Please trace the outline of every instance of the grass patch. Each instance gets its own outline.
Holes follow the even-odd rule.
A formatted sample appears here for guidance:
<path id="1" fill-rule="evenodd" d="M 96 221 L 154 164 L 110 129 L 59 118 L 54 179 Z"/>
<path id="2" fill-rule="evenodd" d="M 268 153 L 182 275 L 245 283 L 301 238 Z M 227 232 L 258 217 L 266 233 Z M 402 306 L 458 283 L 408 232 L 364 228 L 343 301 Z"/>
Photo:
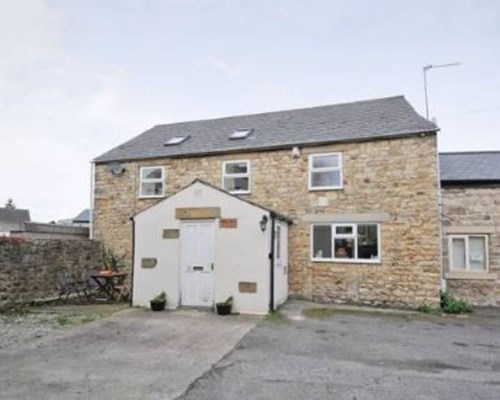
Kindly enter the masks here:
<path id="1" fill-rule="evenodd" d="M 26 315 L 30 313 L 32 311 L 31 310 L 30 306 L 24 304 L 22 305 L 13 305 L 0 309 L 0 316 L 4 317 L 21 317 Z"/>
<path id="2" fill-rule="evenodd" d="M 308 318 L 317 319 L 323 319 L 331 317 L 332 317 L 338 312 L 335 310 L 330 308 L 326 308 L 322 307 L 324 308 L 311 308 L 303 310 L 302 314 Z"/>
<path id="3" fill-rule="evenodd" d="M 284 318 L 283 314 L 278 310 L 271 312 L 266 315 L 266 319 L 267 321 L 276 322 L 282 321 Z"/>
<path id="4" fill-rule="evenodd" d="M 440 315 L 442 314 L 442 310 L 439 308 L 432 305 L 428 303 L 424 302 L 417 308 L 417 312 L 418 311 L 425 314 L 432 315 Z"/>
<path id="5" fill-rule="evenodd" d="M 60 326 L 65 326 L 70 324 L 70 319 L 68 316 L 60 315 L 62 316 L 58 316 L 55 318 L 55 322 Z"/>

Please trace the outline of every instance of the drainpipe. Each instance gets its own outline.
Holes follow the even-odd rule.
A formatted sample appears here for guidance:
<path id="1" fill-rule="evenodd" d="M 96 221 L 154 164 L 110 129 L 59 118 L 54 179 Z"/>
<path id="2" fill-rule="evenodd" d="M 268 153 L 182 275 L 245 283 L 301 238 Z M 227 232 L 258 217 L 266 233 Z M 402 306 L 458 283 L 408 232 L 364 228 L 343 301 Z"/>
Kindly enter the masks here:
<path id="1" fill-rule="evenodd" d="M 276 218 L 275 214 L 271 212 L 270 214 L 271 220 L 271 240 L 270 244 L 271 248 L 269 255 L 270 263 L 270 295 L 269 312 L 274 312 L 274 287 L 275 275 L 274 277 L 275 270 L 274 266 L 275 240 L 275 218 Z"/>
<path id="2" fill-rule="evenodd" d="M 94 236 L 93 234 L 94 226 L 94 220 L 95 198 L 94 192 L 95 188 L 95 163 L 91 161 L 90 176 L 90 204 L 89 219 L 90 217 L 89 226 L 89 239 L 92 240 Z"/>
<path id="3" fill-rule="evenodd" d="M 135 253 L 135 222 L 134 217 L 130 217 L 130 219 L 132 226 L 132 250 L 131 255 L 132 259 L 131 278 L 130 302 L 130 306 L 134 305 L 133 304 L 133 297 L 134 277 L 134 273 Z"/>
<path id="4" fill-rule="evenodd" d="M 447 282 L 445 278 L 444 267 L 443 241 L 444 240 L 443 225 L 443 201 L 442 192 L 441 177 L 440 164 L 439 151 L 436 147 L 437 167 L 437 178 L 438 200 L 438 212 L 439 234 L 439 247 L 440 275 L 440 288 L 443 292 L 447 290 Z M 436 142 L 437 140 L 437 134 L 436 136 Z"/>

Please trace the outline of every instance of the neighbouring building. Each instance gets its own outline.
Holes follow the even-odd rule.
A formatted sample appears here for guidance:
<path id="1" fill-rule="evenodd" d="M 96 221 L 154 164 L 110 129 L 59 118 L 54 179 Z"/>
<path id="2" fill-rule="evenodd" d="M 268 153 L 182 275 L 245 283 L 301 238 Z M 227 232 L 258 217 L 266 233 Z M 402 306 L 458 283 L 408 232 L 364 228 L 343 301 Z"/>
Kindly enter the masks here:
<path id="1" fill-rule="evenodd" d="M 24 223 L 30 221 L 30 215 L 29 210 L 25 209 L 19 209 L 11 207 L 7 207 L 3 208 L 0 208 L 0 236 L 4 235 L 9 236 L 11 231 L 20 230 L 24 229 Z"/>
<path id="2" fill-rule="evenodd" d="M 476 152 L 444 153 L 440 154 L 440 169 L 442 192 L 443 251 L 443 268 L 448 290 L 460 298 L 464 298 L 477 305 L 500 305 L 500 152 Z"/>
<path id="3" fill-rule="evenodd" d="M 92 234 L 117 253 L 125 255 L 133 272 L 134 304 L 142 304 L 161 290 L 166 290 L 170 305 L 196 305 L 208 298 L 210 302 L 223 300 L 232 294 L 238 311 L 264 313 L 272 303 L 270 296 L 278 292 L 275 254 L 278 230 L 288 230 L 282 273 L 288 276 L 288 293 L 292 296 L 320 301 L 416 307 L 424 302 L 438 304 L 441 279 L 441 261 L 438 168 L 436 125 L 420 116 L 402 96 L 352 103 L 156 126 L 94 160 Z M 275 221 L 278 214 L 281 220 L 257 235 L 265 217 Z M 227 254 L 233 261 L 220 266 L 222 254 Z M 225 271 L 222 279 L 215 271 Z"/>
<path id="4" fill-rule="evenodd" d="M 68 225 L 49 223 L 25 222 L 21 230 L 14 230 L 10 231 L 10 237 L 14 237 L 28 239 L 57 239 L 61 240 L 66 239 L 70 240 L 75 239 L 89 239 L 89 227 L 74 225 Z"/>

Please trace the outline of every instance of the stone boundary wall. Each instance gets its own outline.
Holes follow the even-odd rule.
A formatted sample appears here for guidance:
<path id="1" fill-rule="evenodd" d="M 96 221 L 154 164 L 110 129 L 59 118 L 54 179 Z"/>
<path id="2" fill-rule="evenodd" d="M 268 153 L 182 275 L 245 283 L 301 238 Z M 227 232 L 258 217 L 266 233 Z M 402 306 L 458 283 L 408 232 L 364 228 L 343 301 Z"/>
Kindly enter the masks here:
<path id="1" fill-rule="evenodd" d="M 50 298 L 58 295 L 56 280 L 57 270 L 66 269 L 70 275 L 79 278 L 87 266 L 97 265 L 102 255 L 102 242 L 85 239 L 57 240 L 10 238 L 0 238 L 0 308 L 16 304 L 23 304 Z"/>

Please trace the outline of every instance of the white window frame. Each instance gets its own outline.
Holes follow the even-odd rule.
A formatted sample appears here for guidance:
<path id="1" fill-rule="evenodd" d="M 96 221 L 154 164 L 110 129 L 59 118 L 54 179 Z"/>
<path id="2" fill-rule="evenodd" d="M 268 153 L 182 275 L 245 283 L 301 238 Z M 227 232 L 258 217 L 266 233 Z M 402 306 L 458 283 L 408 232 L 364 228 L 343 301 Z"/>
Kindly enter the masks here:
<path id="1" fill-rule="evenodd" d="M 448 264 L 450 272 L 465 272 L 474 274 L 489 273 L 489 254 L 488 235 L 480 234 L 462 234 L 460 235 L 448 235 Z M 476 237 L 485 239 L 485 270 L 470 270 L 469 247 L 469 239 L 472 237 Z M 465 245 L 465 269 L 454 269 L 452 264 L 453 260 L 453 239 L 464 239 Z"/>
<path id="2" fill-rule="evenodd" d="M 379 264 L 382 262 L 381 251 L 381 234 L 380 223 L 372 222 L 350 223 L 312 223 L 310 227 L 310 251 L 311 261 L 316 262 L 333 262 L 346 263 L 369 264 Z M 358 235 L 358 225 L 377 225 L 377 250 L 378 258 L 374 259 L 363 259 L 357 258 L 358 246 L 357 247 Z M 331 227 L 331 242 L 332 258 L 317 258 L 314 254 L 314 226 L 327 226 Z M 336 238 L 354 239 L 354 249 L 356 258 L 335 258 L 335 248 L 334 244 Z M 336 228 L 348 226 L 353 227 L 353 234 L 336 234 Z"/>
<path id="3" fill-rule="evenodd" d="M 159 198 L 164 197 L 165 191 L 165 167 L 161 166 L 146 166 L 140 167 L 139 176 L 139 198 Z M 143 183 L 157 183 L 162 182 L 162 190 L 161 194 L 155 195 L 147 195 L 142 193 Z M 161 178 L 147 178 L 143 179 L 143 170 L 147 169 L 161 169 Z"/>
<path id="4" fill-rule="evenodd" d="M 309 176 L 308 187 L 309 191 L 335 190 L 343 189 L 343 162 L 342 153 L 338 152 L 332 152 L 330 153 L 323 153 L 311 154 L 309 155 L 308 164 Z M 313 173 L 318 172 L 332 172 L 334 171 L 339 171 L 340 180 L 339 185 L 335 186 L 322 186 L 320 187 L 312 185 L 312 179 Z M 323 156 L 338 156 L 338 167 L 313 167 L 313 162 L 314 158 Z"/>
<path id="5" fill-rule="evenodd" d="M 250 160 L 229 160 L 223 161 L 222 170 L 222 185 L 223 189 L 233 194 L 247 194 L 251 193 L 251 165 Z M 225 178 L 248 178 L 248 190 L 237 190 L 229 191 L 225 186 Z M 232 173 L 226 174 L 226 164 L 234 164 L 237 163 L 246 163 L 247 167 L 247 173 Z"/>

